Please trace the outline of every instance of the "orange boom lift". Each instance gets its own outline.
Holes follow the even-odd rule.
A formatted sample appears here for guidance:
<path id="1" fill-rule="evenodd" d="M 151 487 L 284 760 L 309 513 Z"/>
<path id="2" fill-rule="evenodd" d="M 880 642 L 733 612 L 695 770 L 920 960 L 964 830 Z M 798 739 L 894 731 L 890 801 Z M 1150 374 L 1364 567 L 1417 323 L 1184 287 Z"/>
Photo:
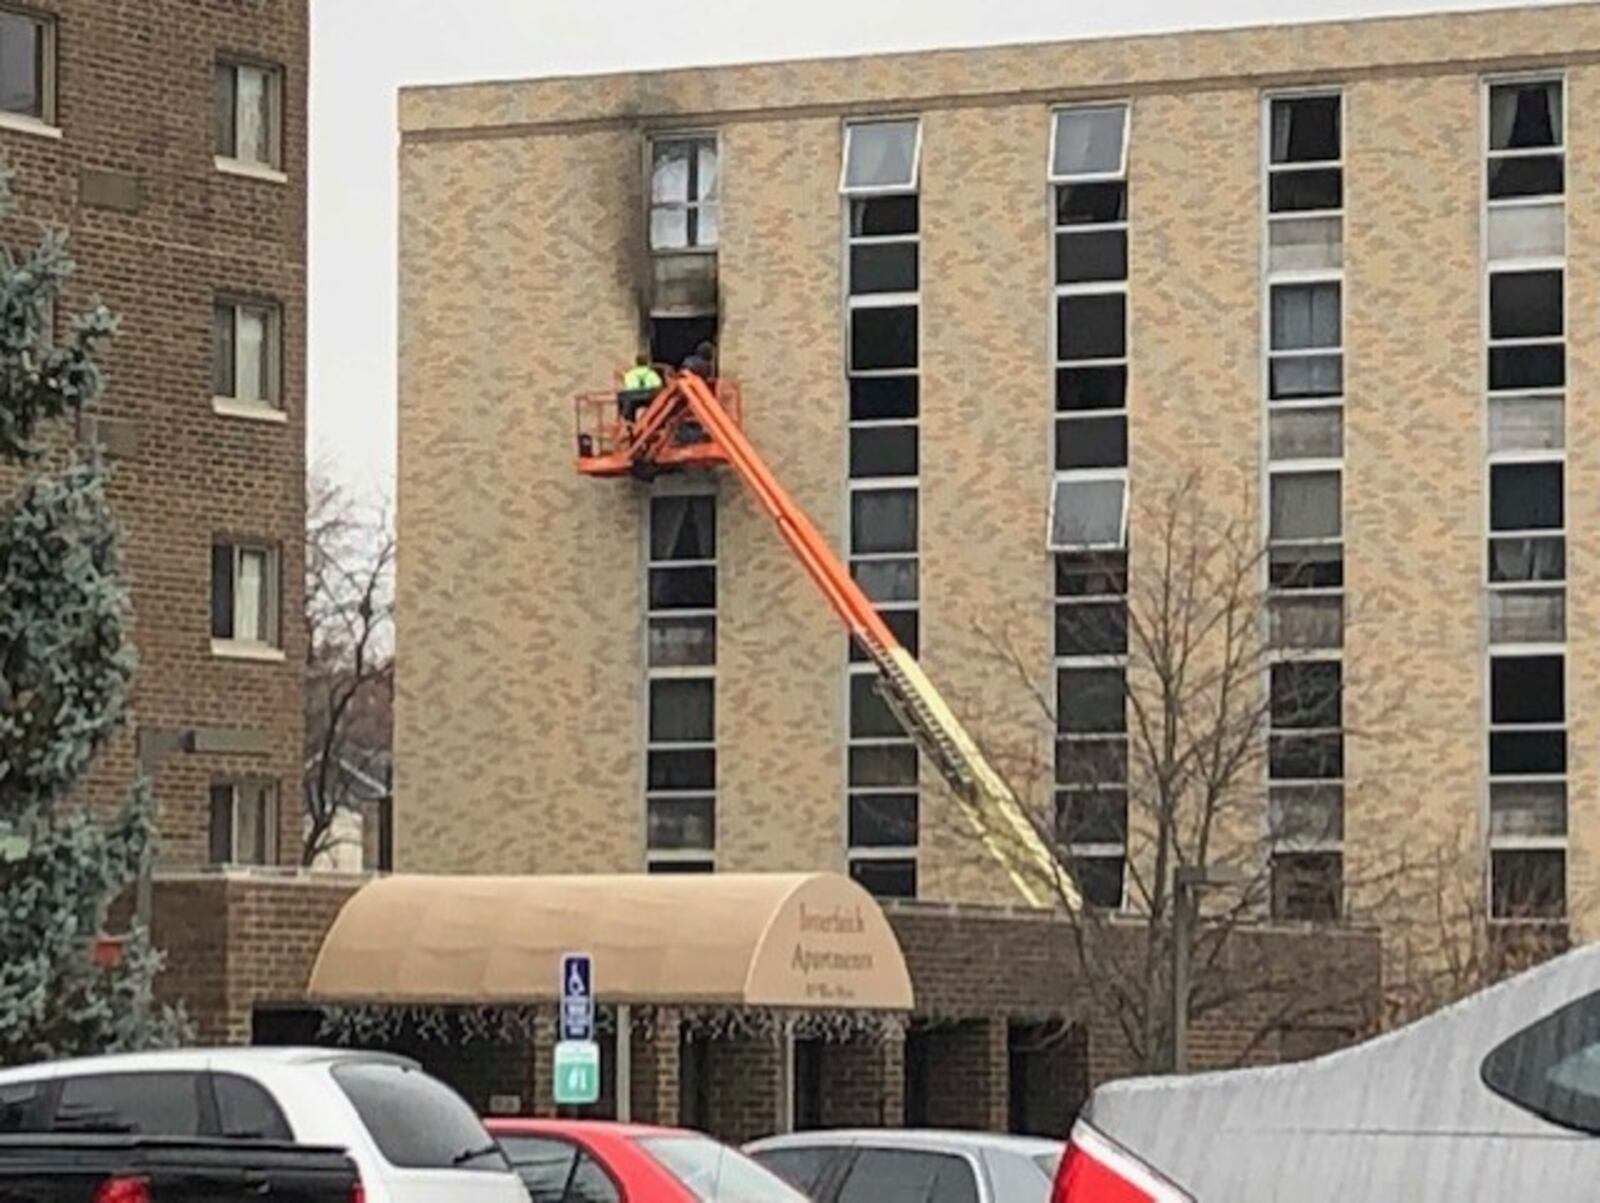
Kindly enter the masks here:
<path id="1" fill-rule="evenodd" d="M 982 842 L 1029 905 L 1045 906 L 1064 896 L 1075 902 L 1075 894 L 1050 850 L 1009 786 L 989 762 L 912 655 L 900 643 L 838 557 L 748 440 L 739 423 L 742 408 L 738 389 L 731 381 L 718 379 L 713 386 L 692 373 L 681 373 L 668 382 L 630 421 L 620 417 L 617 393 L 587 395 L 578 399 L 578 471 L 600 479 L 627 476 L 648 479 L 665 472 L 729 466 L 777 525 L 780 534 L 848 631 L 877 667 L 879 691 L 925 757 L 933 764 L 967 814 Z"/>

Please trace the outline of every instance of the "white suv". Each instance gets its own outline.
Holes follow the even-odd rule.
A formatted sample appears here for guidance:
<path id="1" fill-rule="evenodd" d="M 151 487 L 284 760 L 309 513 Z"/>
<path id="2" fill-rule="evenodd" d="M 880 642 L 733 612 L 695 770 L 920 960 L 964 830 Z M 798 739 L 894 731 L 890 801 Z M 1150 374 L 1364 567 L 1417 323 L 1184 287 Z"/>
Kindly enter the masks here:
<path id="1" fill-rule="evenodd" d="M 367 1203 L 448 1203 L 468 1199 L 490 1203 L 527 1203 L 526 1193 L 496 1143 L 464 1100 L 409 1059 L 373 1053 L 314 1049 L 242 1048 L 111 1055 L 0 1071 L 0 1133 L 52 1132 L 121 1133 L 166 1136 L 258 1138 L 346 1148 L 360 1171 Z"/>

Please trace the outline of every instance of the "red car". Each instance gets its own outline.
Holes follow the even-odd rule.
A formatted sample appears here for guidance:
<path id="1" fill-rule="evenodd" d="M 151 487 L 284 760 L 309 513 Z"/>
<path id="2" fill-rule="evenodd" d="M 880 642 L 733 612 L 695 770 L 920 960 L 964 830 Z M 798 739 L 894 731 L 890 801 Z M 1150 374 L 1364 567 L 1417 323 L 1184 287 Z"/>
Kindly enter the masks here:
<path id="1" fill-rule="evenodd" d="M 805 1197 L 738 1151 L 691 1131 L 602 1122 L 489 1118 L 484 1125 L 500 1144 L 528 1190 L 532 1203 L 807 1203 Z"/>

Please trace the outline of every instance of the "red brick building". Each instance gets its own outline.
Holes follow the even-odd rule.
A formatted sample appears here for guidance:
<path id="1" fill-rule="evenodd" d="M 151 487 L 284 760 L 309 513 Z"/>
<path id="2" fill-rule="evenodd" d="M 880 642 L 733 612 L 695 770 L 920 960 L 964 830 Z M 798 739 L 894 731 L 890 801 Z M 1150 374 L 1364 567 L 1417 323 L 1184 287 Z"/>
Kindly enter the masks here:
<path id="1" fill-rule="evenodd" d="M 0 157 L 14 173 L 15 208 L 2 229 L 11 244 L 35 239 L 40 223 L 69 229 L 79 271 L 58 321 L 100 299 L 120 318 L 120 332 L 107 358 L 108 391 L 88 422 L 114 459 L 113 501 L 124 530 L 139 665 L 130 730 L 97 763 L 93 791 L 107 800 L 124 794 L 140 753 L 155 773 L 164 867 L 298 861 L 298 781 L 302 747 L 300 623 L 305 460 L 306 132 L 308 9 L 307 0 L 33 0 L 18 4 L 0 2 Z"/>

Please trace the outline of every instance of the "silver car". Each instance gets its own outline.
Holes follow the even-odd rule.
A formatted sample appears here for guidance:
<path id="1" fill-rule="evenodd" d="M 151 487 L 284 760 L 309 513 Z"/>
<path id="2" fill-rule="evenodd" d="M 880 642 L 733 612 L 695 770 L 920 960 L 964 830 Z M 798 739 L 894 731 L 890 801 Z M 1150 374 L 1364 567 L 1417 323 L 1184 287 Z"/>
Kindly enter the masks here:
<path id="1" fill-rule="evenodd" d="M 744 1152 L 818 1203 L 1048 1203 L 1053 1178 L 1064 1148 L 1059 1141 L 951 1131 L 840 1130 L 799 1133 L 761 1140 L 746 1147 Z"/>
<path id="2" fill-rule="evenodd" d="M 1592 1202 L 1600 1186 L 1600 945 L 1577 950 L 1393 1033 L 1339 1053 L 1296 1065 L 1168 1079 L 1116 1082 L 1095 1090 L 1074 1131 L 1055 1196 L 1058 1203 L 1137 1199 L 1158 1203 L 1345 1202 L 1539 1199 L 1543 1203 Z"/>

